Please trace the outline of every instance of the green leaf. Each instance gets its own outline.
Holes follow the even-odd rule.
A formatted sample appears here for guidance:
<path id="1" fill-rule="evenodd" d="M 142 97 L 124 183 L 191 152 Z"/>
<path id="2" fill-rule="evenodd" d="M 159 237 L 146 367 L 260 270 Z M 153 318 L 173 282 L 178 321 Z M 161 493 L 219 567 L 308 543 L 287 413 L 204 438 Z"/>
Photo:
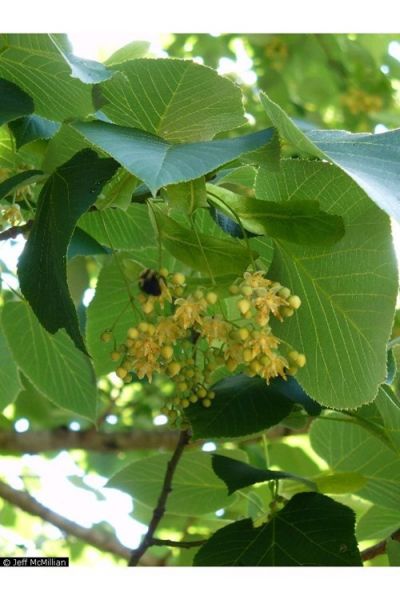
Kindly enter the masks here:
<path id="1" fill-rule="evenodd" d="M 94 238 L 78 227 L 76 227 L 73 233 L 67 252 L 68 261 L 77 256 L 89 256 L 103 254 L 108 254 L 112 251 L 105 248 Z"/>
<path id="2" fill-rule="evenodd" d="M 148 209 L 146 205 L 138 204 L 132 204 L 126 211 L 110 209 L 98 211 L 89 212 L 82 216 L 79 222 L 79 226 L 102 244 L 120 250 L 141 250 L 145 247 L 152 245 L 156 246 L 157 242 L 154 229 L 149 218 Z"/>
<path id="3" fill-rule="evenodd" d="M 4 79 L 0 79 L 0 126 L 19 117 L 30 114 L 34 111 L 34 106 L 32 98 L 15 84 Z"/>
<path id="4" fill-rule="evenodd" d="M 286 114 L 282 109 L 264 94 L 261 94 L 261 100 L 269 118 L 278 129 L 281 135 L 302 151 L 322 159 L 328 160 L 334 163 L 356 182 L 373 201 L 388 214 L 396 219 L 400 219 L 400 206 L 398 192 L 400 185 L 400 129 L 378 134 L 355 134 L 344 131 L 301 131 Z"/>
<path id="5" fill-rule="evenodd" d="M 150 46 L 150 42 L 146 41 L 134 41 L 120 48 L 116 51 L 105 61 L 105 65 L 110 66 L 118 65 L 129 60 L 140 58 L 146 55 L 149 50 Z"/>
<path id="6" fill-rule="evenodd" d="M 244 375 L 230 376 L 217 383 L 212 389 L 216 395 L 210 408 L 205 409 L 201 406 L 192 405 L 185 412 L 191 423 L 195 438 L 236 437 L 258 432 L 277 424 L 291 412 L 293 405 L 306 397 L 293 378 L 288 385 L 276 379 L 272 380 L 268 386 L 263 379 L 256 377 L 251 378 Z"/>
<path id="7" fill-rule="evenodd" d="M 31 116 L 22 117 L 11 122 L 9 126 L 15 138 L 17 151 L 22 146 L 35 140 L 42 139 L 46 140 L 52 138 L 57 133 L 61 126 L 61 124 L 35 115 L 29 115 Z"/>
<path id="8" fill-rule="evenodd" d="M 215 511 L 232 503 L 233 498 L 229 498 L 224 484 L 213 472 L 210 454 L 202 451 L 193 451 L 183 454 L 175 472 L 172 485 L 172 491 L 168 497 L 167 506 L 167 512 L 186 515 L 197 515 Z M 115 487 L 129 494 L 134 498 L 150 507 L 155 507 L 160 494 L 168 461 L 171 456 L 170 452 L 153 456 L 134 462 L 114 475 L 107 483 L 107 487 Z"/>
<path id="9" fill-rule="evenodd" d="M 9 404 L 13 402 L 17 397 L 22 387 L 18 371 L 15 362 L 8 346 L 0 320 L 0 412 Z"/>
<path id="10" fill-rule="evenodd" d="M 87 356 L 76 348 L 64 331 L 59 331 L 55 335 L 51 335 L 42 327 L 27 303 L 23 302 L 7 303 L 4 307 L 2 315 L 2 321 L 7 340 L 15 361 L 19 368 L 39 391 L 56 405 L 62 408 L 94 421 L 96 414 L 96 381 L 91 363 Z"/>
<path id="11" fill-rule="evenodd" d="M 390 509 L 379 506 L 372 506 L 361 518 L 358 522 L 356 530 L 358 540 L 371 539 L 369 540 L 386 538 L 395 531 L 400 528 L 400 516 L 398 508 L 396 509 Z"/>
<path id="12" fill-rule="evenodd" d="M 239 243 L 228 239 L 221 239 L 198 232 L 195 226 L 192 230 L 182 226 L 165 214 L 159 208 L 153 207 L 154 213 L 160 237 L 167 250 L 175 257 L 195 270 L 213 277 L 229 274 L 238 275 L 243 272 L 251 261 L 247 248 Z M 252 252 L 253 257 L 258 256 Z"/>
<path id="13" fill-rule="evenodd" d="M 390 538 L 386 542 L 386 551 L 389 561 L 389 565 L 399 567 L 400 565 L 400 541 Z"/>
<path id="14" fill-rule="evenodd" d="M 356 493 L 367 483 L 367 479 L 359 473 L 336 473 L 334 474 L 324 474 L 317 476 L 314 480 L 319 492 L 326 494 L 337 494 Z"/>
<path id="15" fill-rule="evenodd" d="M 322 420 L 313 422 L 310 433 L 310 438 L 313 449 L 324 459 L 335 473 L 351 472 L 360 474 L 366 478 L 366 483 L 356 494 L 374 503 L 390 509 L 398 509 L 400 502 L 400 457 L 386 446 L 383 442 L 355 423 L 335 415 L 339 421 Z"/>
<path id="16" fill-rule="evenodd" d="M 255 528 L 250 519 L 239 521 L 219 530 L 201 547 L 194 560 L 194 566 L 361 566 L 361 560 L 354 534 L 355 517 L 352 510 L 321 494 L 310 492 L 297 494 L 289 501 L 284 508 L 273 516 L 270 522 Z"/>
<path id="17" fill-rule="evenodd" d="M 207 189 L 209 202 L 231 218 L 242 224 L 245 229 L 259 235 L 269 235 L 270 237 L 308 246 L 328 246 L 334 244 L 343 237 L 344 233 L 343 221 L 341 217 L 324 212 L 319 209 L 319 203 L 311 198 L 302 200 L 288 200 L 283 203 L 272 202 L 243 196 L 220 187 L 208 184 Z"/>
<path id="18" fill-rule="evenodd" d="M 212 69 L 187 60 L 167 59 L 137 59 L 118 65 L 119 72 L 112 80 L 101 85 L 101 91 L 107 103 L 102 110 L 117 125 L 141 129 L 172 142 L 186 142 L 207 140 L 213 138 L 217 133 L 235 128 L 246 123 L 243 112 L 242 98 L 240 89 L 228 79 L 220 76 Z"/>
<path id="19" fill-rule="evenodd" d="M 62 121 L 69 118 L 83 118 L 94 111 L 91 88 L 80 81 L 71 77 L 71 68 L 48 35 L 33 35 L 21 36 L 8 36 L 7 44 L 0 55 L 0 77 L 9 80 L 18 86 L 33 99 L 36 114 L 47 119 L 58 121 Z"/>
<path id="20" fill-rule="evenodd" d="M 393 383 L 396 373 L 397 370 L 395 356 L 394 358 L 394 353 L 392 348 L 390 348 L 387 352 L 387 374 L 386 378 L 385 383 L 390 385 Z"/>
<path id="21" fill-rule="evenodd" d="M 39 170 L 30 170 L 18 173 L 0 183 L 0 199 L 1 199 L 7 196 L 11 193 L 21 188 L 36 182 L 43 176 L 43 172 Z"/>
<path id="22" fill-rule="evenodd" d="M 31 429 L 42 429 L 46 428 L 53 429 L 57 427 L 65 427 L 66 423 L 77 415 L 68 414 L 65 410 L 54 404 L 45 396 L 39 392 L 25 375 L 21 372 L 21 378 L 23 389 L 19 394 L 14 404 L 14 421 L 24 417 L 29 421 Z"/>
<path id="23" fill-rule="evenodd" d="M 75 122 L 71 126 L 87 140 L 114 158 L 128 171 L 146 183 L 153 195 L 163 186 L 192 180 L 212 171 L 221 165 L 265 144 L 273 137 L 273 130 L 269 129 L 239 137 L 205 142 L 189 143 L 174 143 L 138 129 L 132 129 L 98 121 L 92 122 Z"/>
<path id="24" fill-rule="evenodd" d="M 8 129 L 4 127 L 0 128 L 0 167 L 8 169 L 14 169 L 15 167 L 16 158 L 12 138 Z"/>
<path id="25" fill-rule="evenodd" d="M 166 188 L 166 192 L 168 203 L 172 209 L 177 209 L 190 215 L 199 207 L 208 207 L 206 193 L 205 178 L 202 177 L 188 182 L 171 185 Z"/>
<path id="26" fill-rule="evenodd" d="M 126 337 L 128 328 L 136 324 L 140 315 L 131 305 L 129 295 L 129 283 L 123 271 L 124 255 L 115 255 L 109 259 L 101 271 L 97 282 L 96 293 L 87 310 L 86 332 L 88 349 L 93 359 L 96 372 L 98 376 L 108 373 L 114 370 L 116 366 L 111 360 L 110 355 L 114 348 L 112 343 L 108 344 L 100 341 L 100 336 L 104 331 L 112 328 L 114 338 L 119 345 Z M 138 277 L 143 268 L 135 263 Z"/>
<path id="27" fill-rule="evenodd" d="M 58 169 L 47 181 L 40 194 L 37 215 L 28 240 L 18 262 L 18 273 L 22 292 L 31 305 L 36 315 L 44 327 L 52 334 L 61 328 L 65 329 L 78 348 L 85 351 L 85 347 L 79 328 L 78 320 L 68 288 L 66 274 L 66 256 L 67 248 L 77 221 L 82 214 L 92 205 L 105 182 L 112 176 L 117 166 L 113 160 L 99 158 L 91 149 L 78 154 Z"/>
<path id="28" fill-rule="evenodd" d="M 382 385 L 376 398 L 374 404 L 382 420 L 383 428 L 385 434 L 391 441 L 395 450 L 400 454 L 400 403 L 397 397 L 389 385 Z"/>
<path id="29" fill-rule="evenodd" d="M 104 187 L 96 202 L 96 206 L 100 211 L 110 207 L 119 208 L 123 210 L 127 210 L 131 203 L 133 194 L 138 184 L 138 179 L 123 168 L 119 168 L 115 174 L 111 179 Z"/>
<path id="30" fill-rule="evenodd" d="M 56 38 L 52 35 L 49 36 L 58 51 L 70 68 L 70 76 L 79 80 L 85 84 L 96 84 L 111 79 L 114 73 L 104 65 L 96 61 L 80 58 L 75 56 L 70 52 L 62 48 L 58 43 Z"/>
<path id="31" fill-rule="evenodd" d="M 224 456 L 214 454 L 212 458 L 212 466 L 215 473 L 219 478 L 223 480 L 227 487 L 230 494 L 238 490 L 252 485 L 256 483 L 275 480 L 288 479 L 294 479 L 299 481 L 315 490 L 316 488 L 315 484 L 311 481 L 295 475 L 281 471 L 277 471 L 257 468 L 240 461 Z"/>
<path id="32" fill-rule="evenodd" d="M 82 138 L 82 136 L 69 125 L 63 124 L 60 129 L 49 142 L 41 165 L 42 169 L 48 173 L 52 173 L 55 169 L 69 160 L 76 154 L 83 149 L 88 148 L 89 144 Z"/>
<path id="33" fill-rule="evenodd" d="M 345 225 L 345 235 L 334 247 L 317 249 L 301 247 L 284 241 L 276 241 L 273 263 L 268 275 L 273 280 L 279 281 L 301 297 L 302 305 L 292 318 L 282 324 L 276 323 L 275 334 L 306 355 L 307 365 L 299 371 L 297 378 L 307 393 L 322 405 L 337 408 L 354 408 L 374 400 L 379 384 L 386 378 L 386 344 L 391 331 L 397 293 L 397 267 L 391 239 L 390 222 L 386 215 L 376 207 L 352 181 L 336 167 L 324 163 L 291 160 L 283 161 L 281 171 L 277 174 L 260 170 L 257 181 L 257 197 L 285 204 L 288 198 L 302 200 L 312 197 L 319 202 L 322 210 L 342 215 Z"/>

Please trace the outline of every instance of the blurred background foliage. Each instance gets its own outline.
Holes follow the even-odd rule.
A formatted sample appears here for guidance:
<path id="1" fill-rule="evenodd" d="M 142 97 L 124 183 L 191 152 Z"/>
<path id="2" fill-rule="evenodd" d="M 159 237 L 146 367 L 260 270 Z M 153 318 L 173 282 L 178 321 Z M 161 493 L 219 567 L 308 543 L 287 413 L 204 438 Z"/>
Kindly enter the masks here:
<path id="1" fill-rule="evenodd" d="M 248 124 L 240 130 L 263 129 L 270 124 L 258 99 L 258 90 L 263 90 L 304 128 L 346 129 L 355 132 L 380 132 L 400 126 L 400 35 L 338 34 L 188 34 L 159 35 L 159 52 L 149 51 L 149 55 L 169 56 L 195 60 L 215 69 L 236 82 L 242 88 Z M 159 452 L 153 449 L 104 453 L 81 450 L 43 452 L 40 456 L 15 456 L 1 449 L 0 477 L 16 488 L 27 491 L 54 510 L 83 525 L 116 535 L 126 545 L 138 543 L 142 532 L 151 515 L 151 508 L 135 501 L 133 511 L 130 498 L 121 493 L 101 489 L 107 478 L 126 463 Z M 27 514 L 0 499 L 0 555 L 69 555 L 74 565 L 126 564 L 124 560 L 89 547 L 81 541 L 64 535 L 53 526 Z M 158 413 L 163 400 L 173 393 L 170 383 L 158 377 L 151 385 L 136 381 L 124 388 L 116 377 L 108 374 L 99 381 L 101 409 L 97 427 L 100 432 L 129 431 L 133 428 L 148 431 L 166 431 L 165 419 Z M 59 430 L 78 431 L 87 427 L 85 421 L 70 417 L 39 394 L 28 381 L 22 379 L 23 388 L 14 404 L 0 407 L 0 430 L 32 431 Z M 193 535 L 205 536 L 219 527 L 244 516 L 254 516 L 267 510 L 270 499 L 268 485 L 264 484 L 248 492 L 241 492 L 225 511 L 193 517 L 169 514 L 163 521 L 159 536 L 180 539 L 183 532 L 188 540 Z M 302 410 L 297 409 L 268 444 L 268 465 L 307 476 L 314 476 L 326 469 L 324 462 L 312 451 L 307 435 L 300 433 L 309 420 Z M 104 260 L 102 256 L 89 256 L 72 257 L 68 265 L 70 289 L 83 323 Z M 27 167 L 39 167 L 45 140 L 28 143 L 16 156 L 12 136 L 5 126 L 0 131 L 0 179 Z M 2 276 L 1 303 L 11 296 L 10 287 L 17 287 L 15 263 L 23 241 L 2 243 L 5 258 L 0 263 Z M 183 550 L 154 547 L 148 553 L 154 564 L 189 565 L 197 549 Z M 239 440 L 234 442 L 211 443 L 206 449 L 224 448 L 245 450 L 251 464 L 264 466 L 265 449 L 260 441 Z M 365 514 L 372 504 L 348 493 L 338 496 L 338 500 L 351 506 L 359 516 Z M 27 187 L 19 203 L 28 213 L 38 196 Z M 366 535 L 361 547 L 369 545 L 378 538 Z M 377 565 L 388 564 L 384 555 L 370 562 Z M 394 335 L 400 336 L 400 317 L 394 323 Z M 114 51 L 103 49 L 97 58 L 104 59 Z"/>
<path id="2" fill-rule="evenodd" d="M 242 87 L 246 100 L 245 105 L 251 123 L 257 122 L 257 129 L 267 125 L 266 117 L 257 97 L 258 90 L 263 90 L 291 116 L 304 124 L 313 128 L 347 129 L 354 132 L 363 131 L 373 131 L 378 124 L 394 129 L 399 126 L 400 54 L 400 35 L 381 34 L 229 34 L 214 36 L 207 34 L 176 34 L 165 40 L 164 47 L 170 56 L 193 58 L 232 77 Z"/>

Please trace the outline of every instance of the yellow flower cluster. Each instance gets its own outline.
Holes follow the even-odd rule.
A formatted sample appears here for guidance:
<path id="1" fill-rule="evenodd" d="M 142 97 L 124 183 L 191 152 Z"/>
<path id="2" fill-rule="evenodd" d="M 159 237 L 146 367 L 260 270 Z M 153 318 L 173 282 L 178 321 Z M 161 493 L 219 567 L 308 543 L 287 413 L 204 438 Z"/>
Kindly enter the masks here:
<path id="1" fill-rule="evenodd" d="M 166 412 L 171 416 L 177 415 L 177 411 L 199 401 L 206 407 L 210 406 L 215 394 L 210 388 L 216 368 L 226 367 L 230 372 L 243 372 L 250 376 L 260 376 L 268 383 L 271 378 L 296 374 L 297 368 L 305 365 L 305 356 L 288 347 L 287 352 L 280 351 L 281 340 L 273 334 L 270 325 L 271 317 L 282 320 L 293 315 L 301 304 L 300 298 L 278 283 L 268 280 L 261 271 L 248 271 L 229 288 L 228 302 L 223 301 L 215 291 L 208 291 L 199 287 L 191 288 L 182 273 L 169 273 L 164 268 L 159 274 L 147 269 L 140 281 L 141 292 L 138 296 L 143 319 L 128 329 L 126 338 L 122 345 L 111 353 L 111 358 L 120 363 L 115 373 L 127 384 L 132 380 L 131 372 L 150 381 L 155 373 L 166 374 L 175 384 L 175 396 L 167 403 Z M 107 342 L 113 339 L 111 331 L 105 331 L 100 338 Z"/>
<path id="2" fill-rule="evenodd" d="M 346 94 L 342 95 L 341 100 L 342 104 L 354 115 L 361 113 L 368 113 L 380 111 L 382 108 L 383 103 L 381 98 L 377 95 L 367 93 L 363 90 L 354 88 L 348 91 Z"/>
<path id="3" fill-rule="evenodd" d="M 12 205 L 0 205 L 0 223 L 5 224 L 13 226 L 17 225 L 23 221 L 23 217 L 22 217 L 20 208 L 18 204 L 14 204 Z"/>
<path id="4" fill-rule="evenodd" d="M 289 52 L 288 46 L 280 37 L 274 36 L 266 45 L 264 49 L 264 53 L 266 57 L 269 61 L 271 67 L 277 70 L 281 70 L 284 66 L 287 60 Z"/>

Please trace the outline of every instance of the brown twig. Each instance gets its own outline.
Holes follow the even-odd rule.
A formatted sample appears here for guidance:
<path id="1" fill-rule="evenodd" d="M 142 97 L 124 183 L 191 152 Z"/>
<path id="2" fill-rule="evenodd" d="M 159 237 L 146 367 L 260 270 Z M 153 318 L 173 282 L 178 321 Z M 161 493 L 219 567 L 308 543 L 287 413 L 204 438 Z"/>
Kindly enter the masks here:
<path id="1" fill-rule="evenodd" d="M 128 566 L 137 566 L 141 558 L 149 547 L 153 546 L 154 538 L 154 534 L 165 512 L 167 500 L 169 495 L 172 490 L 172 482 L 174 474 L 185 447 L 190 442 L 191 433 L 187 429 L 181 430 L 176 447 L 168 463 L 160 495 L 147 531 L 141 543 L 137 549 L 132 552 Z"/>
<path id="2" fill-rule="evenodd" d="M 386 548 L 387 540 L 384 540 L 360 552 L 363 563 L 374 558 L 379 555 L 385 554 Z M 392 539 L 400 541 L 400 528 L 390 535 Z"/>
<path id="3" fill-rule="evenodd" d="M 127 559 L 131 556 L 132 550 L 122 544 L 113 536 L 91 529 L 83 527 L 51 510 L 40 503 L 28 493 L 16 490 L 0 480 L 0 497 L 13 505 L 34 516 L 37 516 L 57 527 L 68 535 L 73 536 L 84 541 L 88 544 L 97 548 L 102 551 L 111 553 L 122 558 Z M 147 566 L 154 566 L 156 563 L 151 559 L 141 562 Z"/>
<path id="4" fill-rule="evenodd" d="M 4 241 L 10 239 L 16 238 L 19 234 L 23 234 L 28 232 L 31 228 L 33 224 L 33 220 L 29 220 L 23 225 L 13 226 L 1 232 L 0 233 L 0 241 Z"/>

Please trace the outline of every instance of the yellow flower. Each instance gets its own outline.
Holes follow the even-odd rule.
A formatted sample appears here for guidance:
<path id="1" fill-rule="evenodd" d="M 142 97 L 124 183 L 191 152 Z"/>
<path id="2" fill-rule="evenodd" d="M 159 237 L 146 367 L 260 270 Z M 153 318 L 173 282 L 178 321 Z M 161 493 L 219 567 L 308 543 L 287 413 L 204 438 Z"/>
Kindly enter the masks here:
<path id="1" fill-rule="evenodd" d="M 135 371 L 139 379 L 147 377 L 150 382 L 152 381 L 152 377 L 155 372 L 159 372 L 159 366 L 154 362 L 152 362 L 146 359 L 140 359 L 135 362 Z"/>
<path id="2" fill-rule="evenodd" d="M 276 353 L 272 353 L 270 356 L 270 362 L 261 369 L 260 374 L 268 383 L 270 379 L 279 376 L 283 377 L 286 381 L 285 369 L 289 367 L 288 363 L 284 357 Z"/>
<path id="3" fill-rule="evenodd" d="M 244 348 L 243 343 L 239 342 L 229 341 L 225 348 L 224 352 L 224 356 L 225 360 L 231 360 L 237 363 L 241 363 L 243 360 L 243 350 Z"/>
<path id="4" fill-rule="evenodd" d="M 253 288 L 264 288 L 270 286 L 272 282 L 264 277 L 264 272 L 261 271 L 251 272 L 248 271 L 244 273 L 244 278 L 246 285 L 247 285 Z"/>
<path id="5" fill-rule="evenodd" d="M 279 310 L 281 306 L 287 306 L 288 302 L 284 299 L 279 296 L 274 292 L 268 291 L 263 295 L 258 297 L 253 300 L 253 305 L 257 310 L 261 319 L 264 320 L 268 320 L 269 314 L 271 313 L 280 320 L 282 320 Z"/>
<path id="6" fill-rule="evenodd" d="M 173 317 L 161 317 L 158 322 L 154 335 L 154 337 L 160 345 L 166 342 L 172 343 L 180 337 L 181 333 L 181 329 L 175 321 Z"/>
<path id="7" fill-rule="evenodd" d="M 188 329 L 196 324 L 202 325 L 202 320 L 201 313 L 206 311 L 208 306 L 207 302 L 204 298 L 196 299 L 191 295 L 186 299 L 182 298 L 177 299 L 175 303 L 178 307 L 175 311 L 174 318 L 178 324 L 184 329 Z"/>
<path id="8" fill-rule="evenodd" d="M 201 334 L 206 338 L 209 344 L 210 344 L 215 340 L 227 341 L 228 335 L 232 328 L 231 324 L 217 317 L 205 317 L 202 324 L 202 330 Z"/>

